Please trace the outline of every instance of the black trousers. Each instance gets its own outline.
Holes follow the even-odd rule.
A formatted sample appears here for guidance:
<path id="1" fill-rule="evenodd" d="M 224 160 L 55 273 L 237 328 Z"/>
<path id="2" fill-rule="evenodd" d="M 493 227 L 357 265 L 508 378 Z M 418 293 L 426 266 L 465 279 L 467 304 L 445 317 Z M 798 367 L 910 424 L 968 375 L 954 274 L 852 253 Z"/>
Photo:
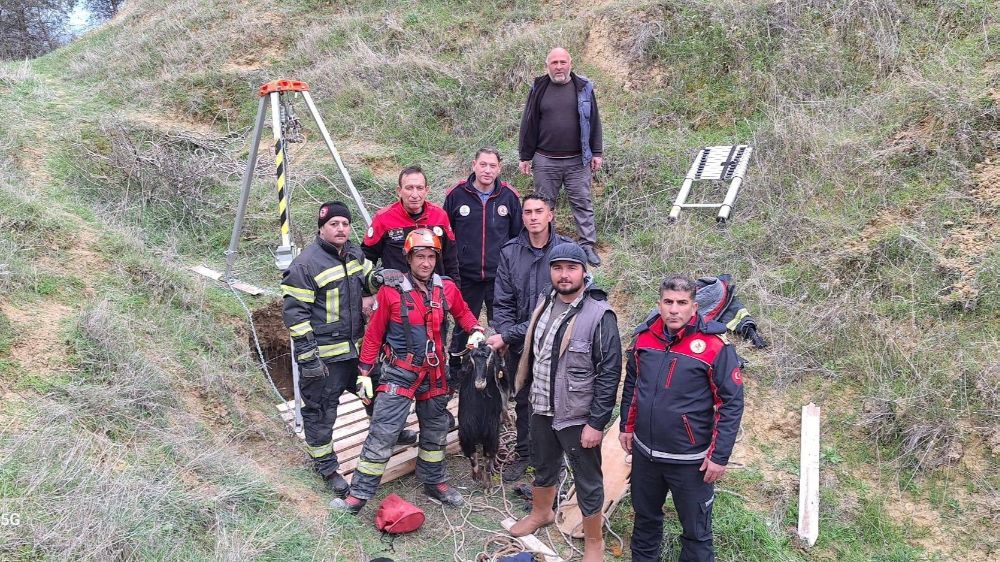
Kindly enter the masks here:
<path id="1" fill-rule="evenodd" d="M 488 322 L 492 321 L 493 317 L 494 287 L 494 280 L 480 281 L 463 279 L 461 281 L 461 292 L 463 299 L 469 307 L 475 317 L 479 316 L 485 303 Z M 453 353 L 459 353 L 464 349 L 468 336 L 456 324 L 451 340 L 449 351 Z"/>
<path id="2" fill-rule="evenodd" d="M 547 487 L 557 485 L 562 462 L 562 454 L 566 454 L 573 474 L 578 504 L 584 517 L 603 512 L 604 496 L 601 447 L 583 448 L 581 444 L 581 436 L 584 425 L 577 425 L 557 430 L 552 429 L 553 416 L 532 415 L 531 420 L 532 463 L 535 470 L 534 486 Z"/>
<path id="3" fill-rule="evenodd" d="M 532 412 L 532 407 L 530 403 L 530 383 L 524 386 L 514 397 L 516 418 L 516 442 L 515 451 L 521 459 L 531 459 L 531 445 L 530 432 Z M 510 359 L 508 369 L 512 371 L 509 376 L 516 377 L 516 369 L 521 357 L 519 353 L 511 351 L 509 355 Z"/>
<path id="4" fill-rule="evenodd" d="M 315 470 L 325 478 L 337 471 L 339 467 L 339 462 L 333 448 L 333 430 L 336 420 L 340 397 L 344 391 L 354 391 L 358 374 L 357 360 L 349 360 L 334 362 L 325 362 L 329 375 L 318 377 L 300 377 L 299 386 L 303 404 L 301 408 L 304 432 L 308 451 L 313 461 Z"/>
<path id="5" fill-rule="evenodd" d="M 714 501 L 714 485 L 703 482 L 704 473 L 699 470 L 700 464 L 673 464 L 653 462 L 640 452 L 636 450 L 632 457 L 631 486 L 631 497 L 635 515 L 634 527 L 630 546 L 634 562 L 656 562 L 660 561 L 663 539 L 664 503 L 669 490 L 682 528 L 680 562 L 714 562 L 715 558 L 712 536 L 712 508 Z"/>

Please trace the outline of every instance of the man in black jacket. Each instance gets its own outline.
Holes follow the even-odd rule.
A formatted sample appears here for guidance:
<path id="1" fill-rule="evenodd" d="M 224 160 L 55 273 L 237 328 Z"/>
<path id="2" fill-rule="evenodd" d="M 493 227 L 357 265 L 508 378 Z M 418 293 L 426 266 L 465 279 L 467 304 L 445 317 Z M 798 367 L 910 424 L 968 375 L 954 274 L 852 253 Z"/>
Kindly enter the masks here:
<path id="1" fill-rule="evenodd" d="M 635 518 L 631 549 L 634 562 L 660 561 L 663 533 L 663 505 L 669 491 L 682 526 L 680 560 L 706 562 L 715 560 L 711 522 L 715 483 L 724 473 L 736 439 L 743 411 L 744 393 L 738 357 L 725 336 L 726 326 L 717 322 L 705 322 L 698 313 L 695 280 L 674 274 L 661 283 L 657 311 L 638 327 L 628 353 L 620 420 L 620 442 L 625 451 L 633 454 L 631 482 Z"/>
<path id="2" fill-rule="evenodd" d="M 519 390 L 530 384 L 532 454 L 535 473 L 531 513 L 513 525 L 509 532 L 516 537 L 531 534 L 555 520 L 553 507 L 563 453 L 567 457 L 573 474 L 585 541 L 583 562 L 603 561 L 603 514 L 604 498 L 601 448 L 604 428 L 610 420 L 615 403 L 621 372 L 621 347 L 615 314 L 606 300 L 606 293 L 593 285 L 586 274 L 587 256 L 576 243 L 565 243 L 553 248 L 549 258 L 550 279 L 554 288 L 536 307 L 523 340 L 525 349 L 518 367 L 515 389 Z"/>
<path id="3" fill-rule="evenodd" d="M 333 432 L 341 393 L 355 390 L 359 353 L 357 342 L 364 336 L 365 320 L 362 310 L 362 300 L 372 300 L 372 265 L 360 248 L 349 240 L 351 229 L 351 213 L 342 202 L 327 202 L 320 207 L 318 215 L 318 233 L 314 243 L 306 247 L 284 273 L 281 287 L 283 295 L 283 320 L 290 333 L 300 374 L 299 386 L 303 402 L 301 411 L 307 448 L 316 470 L 326 481 L 329 488 L 340 497 L 345 496 L 350 487 L 338 471 L 339 463 L 334 449 Z"/>
<path id="4" fill-rule="evenodd" d="M 501 249 L 497 271 L 494 297 L 496 333 L 487 340 L 495 349 L 514 341 L 523 341 L 531 314 L 537 304 L 538 298 L 549 294 L 552 289 L 549 270 L 549 254 L 554 247 L 571 240 L 556 233 L 552 225 L 553 215 L 552 203 L 535 193 L 524 196 L 521 202 L 523 229 L 517 237 L 505 243 Z M 531 406 L 529 400 L 529 387 L 525 386 L 515 397 L 516 425 L 516 458 L 504 468 L 503 478 L 507 481 L 515 481 L 523 475 L 530 463 L 530 428 Z M 510 365 L 518 365 L 522 352 L 522 345 L 509 345 Z"/>
<path id="5" fill-rule="evenodd" d="M 555 203 L 561 186 L 565 185 L 576 224 L 579 241 L 592 265 L 600 265 L 601 261 L 594 248 L 596 241 L 596 231 L 591 193 L 592 176 L 602 165 L 603 143 L 602 128 L 592 81 L 572 72 L 572 59 L 566 49 L 558 47 L 551 50 L 546 57 L 546 74 L 535 79 L 524 108 L 519 135 L 519 168 L 522 173 L 534 176 L 535 191 Z"/>
<path id="6" fill-rule="evenodd" d="M 494 284 L 501 246 L 522 231 L 521 204 L 517 192 L 507 183 L 499 180 L 502 164 L 499 152 L 495 148 L 485 147 L 477 150 L 472 163 L 472 174 L 447 192 L 443 207 L 449 218 L 457 242 L 461 292 L 463 299 L 477 319 L 485 303 L 488 322 L 494 318 Z M 450 350 L 454 355 L 465 348 L 467 336 L 456 326 L 451 342 Z M 451 359 L 452 367 L 456 368 L 460 362 L 453 355 Z"/>

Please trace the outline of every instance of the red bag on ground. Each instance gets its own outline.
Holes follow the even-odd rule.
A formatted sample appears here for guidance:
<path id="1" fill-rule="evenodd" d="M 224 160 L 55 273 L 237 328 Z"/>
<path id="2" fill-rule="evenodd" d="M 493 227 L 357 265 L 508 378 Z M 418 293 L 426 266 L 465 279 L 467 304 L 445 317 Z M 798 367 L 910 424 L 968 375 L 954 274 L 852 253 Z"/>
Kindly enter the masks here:
<path id="1" fill-rule="evenodd" d="M 400 534 L 414 531 L 421 527 L 425 520 L 425 514 L 421 509 L 403 499 L 395 493 L 391 493 L 380 503 L 375 516 L 375 524 L 378 529 L 384 532 L 394 534 Z"/>

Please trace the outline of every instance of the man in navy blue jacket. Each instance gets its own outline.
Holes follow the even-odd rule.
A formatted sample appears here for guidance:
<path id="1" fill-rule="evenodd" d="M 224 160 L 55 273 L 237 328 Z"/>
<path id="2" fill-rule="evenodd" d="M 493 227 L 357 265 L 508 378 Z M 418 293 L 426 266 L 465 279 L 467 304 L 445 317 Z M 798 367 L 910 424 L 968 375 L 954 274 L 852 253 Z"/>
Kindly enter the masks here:
<path id="1" fill-rule="evenodd" d="M 625 451 L 633 454 L 631 482 L 635 519 L 631 548 L 634 562 L 660 561 L 663 535 L 663 504 L 670 491 L 682 527 L 680 560 L 687 562 L 715 561 L 711 522 L 715 483 L 724 473 L 735 442 L 743 412 L 744 392 L 738 357 L 725 336 L 726 326 L 717 322 L 705 322 L 697 312 L 696 281 L 674 274 L 661 282 L 658 310 L 636 329 L 633 342 L 627 353 L 626 375 L 621 405 L 620 442 Z"/>
<path id="2" fill-rule="evenodd" d="M 461 294 L 477 319 L 485 303 L 488 321 L 493 320 L 494 283 L 498 266 L 501 246 L 522 231 L 521 205 L 518 193 L 507 183 L 499 179 L 502 166 L 500 154 L 495 148 L 485 147 L 477 150 L 472 163 L 472 172 L 466 180 L 460 182 L 448 191 L 443 207 L 450 220 L 457 241 Z M 450 351 L 455 354 L 465 348 L 466 335 L 456 327 L 452 340 Z M 457 359 L 452 357 L 452 365 L 457 366 Z"/>

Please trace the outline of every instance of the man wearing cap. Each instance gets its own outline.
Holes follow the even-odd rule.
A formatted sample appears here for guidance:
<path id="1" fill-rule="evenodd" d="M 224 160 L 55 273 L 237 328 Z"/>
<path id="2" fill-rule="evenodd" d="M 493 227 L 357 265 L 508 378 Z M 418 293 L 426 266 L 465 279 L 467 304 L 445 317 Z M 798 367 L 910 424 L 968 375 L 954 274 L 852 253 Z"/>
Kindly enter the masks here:
<path id="1" fill-rule="evenodd" d="M 485 303 L 488 322 L 493 320 L 494 286 L 501 246 L 522 231 L 521 206 L 518 193 L 507 183 L 499 179 L 502 166 L 499 150 L 485 146 L 477 151 L 472 162 L 472 174 L 447 192 L 443 208 L 448 215 L 457 241 L 461 280 L 461 294 L 473 313 L 478 317 Z M 461 358 L 453 356 L 465 347 L 465 339 L 457 327 L 449 348 L 453 355 L 450 360 L 452 371 L 459 367 Z"/>
<path id="2" fill-rule="evenodd" d="M 539 300 L 552 291 L 549 267 L 549 255 L 555 247 L 570 240 L 556 233 L 552 224 L 553 216 L 552 203 L 536 193 L 525 195 L 521 202 L 523 229 L 517 237 L 504 244 L 501 248 L 495 286 L 495 334 L 488 338 L 487 343 L 498 349 L 512 341 L 523 342 L 530 318 Z M 515 396 L 516 428 L 516 457 L 504 467 L 503 475 L 504 481 L 515 481 L 524 474 L 530 462 L 530 422 L 532 410 L 529 399 L 530 386 L 526 385 Z M 523 343 L 509 346 L 510 364 L 515 365 L 519 362 L 523 349 Z"/>
<path id="3" fill-rule="evenodd" d="M 454 234 L 447 213 L 439 206 L 427 201 L 428 187 L 425 174 L 419 166 L 409 166 L 400 172 L 396 191 L 397 201 L 381 209 L 375 214 L 362 242 L 362 247 L 367 258 L 377 265 L 381 261 L 382 268 L 407 272 L 410 267 L 402 251 L 406 237 L 413 229 L 427 228 L 441 240 L 442 254 L 434 271 L 440 275 L 449 277 L 460 286 L 459 264 Z"/>
<path id="4" fill-rule="evenodd" d="M 404 239 L 403 252 L 407 261 L 408 273 L 397 278 L 388 278 L 376 295 L 377 304 L 362 343 L 357 390 L 362 400 L 370 401 L 378 391 L 371 425 L 346 499 L 335 499 L 331 504 L 333 510 L 357 514 L 374 495 L 385 471 L 399 433 L 405 425 L 411 404 L 415 399 L 420 438 L 416 464 L 416 479 L 423 483 L 425 494 L 446 504 L 455 506 L 463 504 L 462 495 L 448 484 L 444 456 L 448 427 L 447 404 L 449 396 L 445 373 L 444 333 L 447 325 L 446 317 L 449 313 L 469 336 L 469 345 L 474 346 L 485 340 L 482 330 L 452 281 L 433 273 L 441 252 L 441 242 L 429 229 L 412 230 Z M 381 350 L 385 350 L 380 382 L 375 389 L 369 376 Z"/>
<path id="5" fill-rule="evenodd" d="M 530 384 L 532 462 L 535 474 L 531 512 L 509 529 L 513 537 L 526 536 L 555 521 L 553 507 L 562 454 L 566 454 L 573 474 L 579 506 L 582 514 L 585 545 L 583 560 L 589 562 L 603 561 L 603 509 L 604 499 L 600 444 L 614 407 L 621 374 L 622 352 L 615 314 L 608 303 L 606 293 L 595 286 L 587 275 L 587 253 L 576 243 L 564 243 L 552 249 L 549 258 L 550 280 L 554 289 L 536 307 L 523 339 L 524 347 L 515 383 L 516 391 Z"/>
<path id="6" fill-rule="evenodd" d="M 602 129 L 593 82 L 572 72 L 572 60 L 568 50 L 557 46 L 549 52 L 545 60 L 546 74 L 535 79 L 524 107 L 519 136 L 519 168 L 522 173 L 533 176 L 536 191 L 555 203 L 562 185 L 566 187 L 567 194 L 576 224 L 579 242 L 586 253 L 590 265 L 599 266 L 601 261 L 594 247 L 596 243 L 596 230 L 591 192 L 592 175 L 602 167 L 603 142 Z"/>
<path id="7" fill-rule="evenodd" d="M 669 491 L 682 527 L 680 560 L 709 562 L 715 560 L 712 531 L 712 508 L 714 501 L 714 483 L 723 476 L 738 433 L 743 411 L 744 391 L 737 353 L 726 338 L 727 326 L 716 321 L 706 322 L 698 312 L 696 280 L 680 275 L 670 275 L 661 283 L 657 311 L 636 328 L 633 341 L 629 349 L 619 422 L 621 447 L 633 458 L 631 479 L 633 507 L 636 515 L 631 543 L 632 560 L 647 562 L 660 561 L 663 536 L 663 505 Z"/>
<path id="8" fill-rule="evenodd" d="M 314 241 L 299 254 L 284 273 L 281 288 L 283 295 L 283 319 L 294 344 L 294 357 L 299 369 L 299 386 L 303 402 L 301 411 L 307 448 L 315 469 L 325 480 L 330 490 L 342 498 L 348 493 L 348 484 L 338 472 L 339 464 L 334 448 L 333 433 L 340 396 L 346 390 L 353 391 L 356 385 L 359 352 L 358 345 L 364 332 L 365 320 L 362 310 L 362 299 L 372 299 L 372 264 L 357 245 L 349 240 L 351 232 L 351 213 L 342 202 L 327 202 L 320 207 L 318 215 L 318 233 Z"/>

